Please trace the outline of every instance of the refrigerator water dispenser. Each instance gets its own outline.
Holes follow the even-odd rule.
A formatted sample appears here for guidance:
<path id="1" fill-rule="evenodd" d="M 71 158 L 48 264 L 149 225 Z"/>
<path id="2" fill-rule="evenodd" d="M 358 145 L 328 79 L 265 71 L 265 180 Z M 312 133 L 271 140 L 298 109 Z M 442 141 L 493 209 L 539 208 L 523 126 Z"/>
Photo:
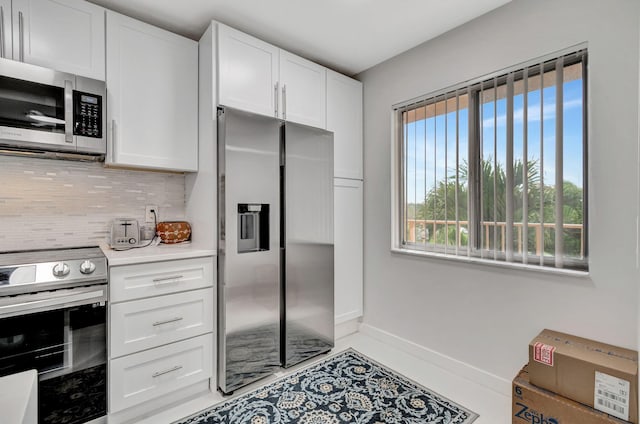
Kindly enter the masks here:
<path id="1" fill-rule="evenodd" d="M 244 204 L 238 204 L 238 253 L 242 253 L 255 252 L 269 250 L 269 204 Z"/>

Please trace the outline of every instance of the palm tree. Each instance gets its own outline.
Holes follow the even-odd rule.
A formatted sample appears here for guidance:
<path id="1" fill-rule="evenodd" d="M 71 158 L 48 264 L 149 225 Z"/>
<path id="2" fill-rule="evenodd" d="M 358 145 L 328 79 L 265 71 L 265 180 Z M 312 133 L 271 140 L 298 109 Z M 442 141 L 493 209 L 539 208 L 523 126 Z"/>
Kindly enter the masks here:
<path id="1" fill-rule="evenodd" d="M 452 221 L 450 225 L 437 225 L 425 230 L 424 238 L 430 243 L 455 245 L 457 236 L 461 245 L 467 245 L 466 233 L 459 235 L 455 225 L 455 220 L 468 221 L 468 198 L 469 194 L 468 179 L 468 165 L 465 161 L 461 166 L 458 175 L 458 185 L 453 175 L 441 180 L 427 194 L 423 203 L 410 206 L 417 219 L 427 220 Z M 502 165 L 489 158 L 481 162 L 482 187 L 481 221 L 489 223 L 506 221 L 507 192 L 506 173 Z M 526 168 L 527 194 L 527 217 L 529 223 L 539 223 L 541 216 L 541 192 L 538 160 L 528 160 Z M 564 223 L 583 224 L 583 190 L 572 183 L 565 180 L 563 185 Z M 513 200 L 514 222 L 523 222 L 523 200 L 525 193 L 525 168 L 523 160 L 516 160 L 512 171 L 514 175 Z M 542 209 L 544 222 L 555 222 L 555 186 L 545 185 L 542 189 Z M 565 250 L 570 256 L 580 256 L 580 232 L 564 230 L 565 236 Z M 483 235 L 489 238 L 489 247 L 499 249 L 502 242 L 500 230 L 494 233 L 492 225 L 491 230 Z M 552 228 L 544 231 L 544 251 L 552 253 L 554 249 L 555 238 Z M 528 247 L 535 247 L 535 231 L 528 231 Z"/>

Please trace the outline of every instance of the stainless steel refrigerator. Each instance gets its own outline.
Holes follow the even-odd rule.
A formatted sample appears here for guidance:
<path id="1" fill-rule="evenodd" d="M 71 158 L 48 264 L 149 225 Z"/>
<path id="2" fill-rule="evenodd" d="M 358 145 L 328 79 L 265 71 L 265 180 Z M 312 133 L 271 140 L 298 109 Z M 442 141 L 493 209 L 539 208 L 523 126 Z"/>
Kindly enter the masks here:
<path id="1" fill-rule="evenodd" d="M 218 349 L 218 387 L 226 394 L 273 373 L 280 367 L 289 367 L 318 354 L 329 351 L 334 344 L 333 187 L 333 134 L 326 131 L 222 107 L 218 112 Z"/>

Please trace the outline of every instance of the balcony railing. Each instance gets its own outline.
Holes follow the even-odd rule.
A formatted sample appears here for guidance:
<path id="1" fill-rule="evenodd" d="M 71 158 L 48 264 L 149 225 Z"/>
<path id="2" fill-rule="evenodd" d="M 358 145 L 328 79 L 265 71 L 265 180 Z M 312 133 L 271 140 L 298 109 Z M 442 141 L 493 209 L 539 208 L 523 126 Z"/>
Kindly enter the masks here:
<path id="1" fill-rule="evenodd" d="M 415 219 L 408 218 L 406 222 L 406 241 L 410 243 L 424 243 L 427 238 L 427 231 L 435 235 L 440 227 L 445 229 L 444 234 L 448 235 L 451 228 L 455 228 L 455 239 L 458 246 L 463 246 L 462 239 L 463 234 L 468 233 L 468 221 L 435 220 Z M 506 222 L 482 222 L 481 227 L 481 239 L 485 249 L 490 250 L 494 239 L 499 241 L 500 252 L 506 252 Z M 544 230 L 555 230 L 555 223 L 536 223 L 528 222 L 528 234 L 535 234 L 535 251 L 537 256 L 544 255 Z M 577 232 L 579 239 L 579 258 L 584 259 L 584 226 L 580 224 L 567 224 L 563 224 L 563 230 Z M 513 222 L 516 237 L 517 253 L 522 253 L 524 245 L 523 236 L 524 223 Z"/>

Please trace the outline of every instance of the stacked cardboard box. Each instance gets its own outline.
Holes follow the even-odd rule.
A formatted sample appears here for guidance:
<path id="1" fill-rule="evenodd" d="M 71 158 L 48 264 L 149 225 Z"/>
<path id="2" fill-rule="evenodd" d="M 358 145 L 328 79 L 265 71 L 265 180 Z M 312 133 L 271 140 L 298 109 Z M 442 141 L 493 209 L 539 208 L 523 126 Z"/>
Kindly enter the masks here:
<path id="1" fill-rule="evenodd" d="M 638 352 L 544 329 L 530 344 L 529 349 L 530 362 L 513 380 L 513 424 L 520 424 L 524 421 L 535 424 L 604 423 L 623 423 L 627 421 L 638 424 Z"/>
<path id="2" fill-rule="evenodd" d="M 544 389 L 535 386 L 530 383 L 528 370 L 526 365 L 519 373 L 513 381 L 512 408 L 512 424 L 519 424 L 628 424 L 628 423 L 556 394 Z"/>

